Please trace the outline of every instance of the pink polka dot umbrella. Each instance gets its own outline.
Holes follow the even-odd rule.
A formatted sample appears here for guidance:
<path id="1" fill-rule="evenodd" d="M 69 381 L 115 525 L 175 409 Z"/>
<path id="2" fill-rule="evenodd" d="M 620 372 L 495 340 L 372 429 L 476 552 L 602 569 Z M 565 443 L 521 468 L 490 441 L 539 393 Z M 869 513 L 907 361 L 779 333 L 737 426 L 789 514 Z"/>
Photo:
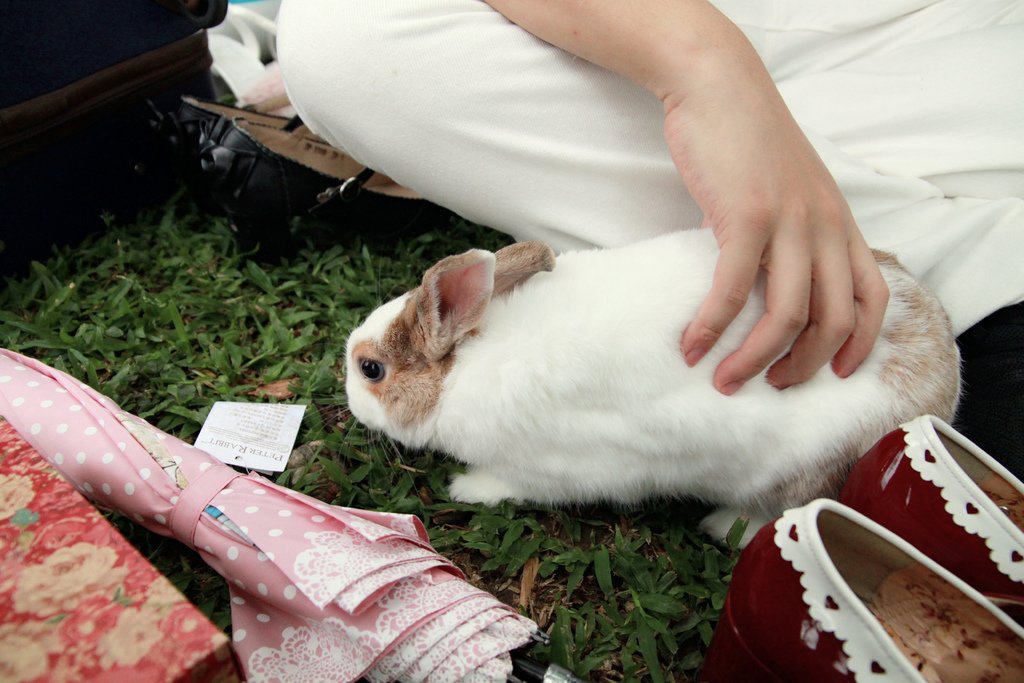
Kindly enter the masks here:
<path id="1" fill-rule="evenodd" d="M 252 474 L 242 474 L 205 453 L 123 411 L 109 399 L 66 374 L 17 353 L 0 349 L 0 414 L 78 489 L 104 508 L 117 510 L 155 533 L 174 537 L 193 548 L 228 581 L 231 597 L 233 642 L 248 681 L 409 681 L 505 681 L 512 673 L 511 651 L 531 641 L 537 626 L 489 594 L 465 582 L 462 572 L 430 547 L 424 526 L 416 517 L 331 506 Z"/>

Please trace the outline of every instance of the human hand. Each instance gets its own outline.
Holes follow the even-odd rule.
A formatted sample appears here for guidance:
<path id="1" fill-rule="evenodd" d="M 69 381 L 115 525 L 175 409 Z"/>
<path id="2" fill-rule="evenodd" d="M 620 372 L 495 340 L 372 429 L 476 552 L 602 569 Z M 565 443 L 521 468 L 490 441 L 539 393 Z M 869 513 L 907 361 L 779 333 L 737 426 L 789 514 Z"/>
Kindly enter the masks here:
<path id="1" fill-rule="evenodd" d="M 889 290 L 832 176 L 795 122 L 754 50 L 733 52 L 704 69 L 689 71 L 683 95 L 665 95 L 665 139 L 683 181 L 705 216 L 703 225 L 713 230 L 721 249 L 710 292 L 681 338 L 681 349 L 688 364 L 695 365 L 714 344 L 743 307 L 761 268 L 766 272 L 766 312 L 740 347 L 721 362 L 714 373 L 715 388 L 729 396 L 776 359 L 767 375 L 769 382 L 781 389 L 807 380 L 831 359 L 833 371 L 842 378 L 851 374 L 869 353 L 880 330 Z"/>
<path id="2" fill-rule="evenodd" d="M 626 11 L 616 0 L 591 0 L 581 13 L 579 0 L 486 0 L 498 11 L 538 37 L 637 82 L 658 97 L 665 109 L 665 140 L 684 184 L 704 213 L 704 224 L 714 231 L 721 249 L 711 291 L 679 341 L 687 363 L 694 365 L 714 344 L 743 307 L 761 268 L 767 272 L 767 311 L 739 348 L 720 363 L 714 375 L 715 387 L 729 395 L 787 351 L 769 370 L 768 380 L 780 388 L 807 380 L 832 358 L 834 372 L 845 377 L 852 373 L 868 354 L 878 334 L 888 298 L 887 287 L 834 180 L 791 115 L 754 48 L 739 29 L 707 0 L 648 0 L 641 11 Z"/>

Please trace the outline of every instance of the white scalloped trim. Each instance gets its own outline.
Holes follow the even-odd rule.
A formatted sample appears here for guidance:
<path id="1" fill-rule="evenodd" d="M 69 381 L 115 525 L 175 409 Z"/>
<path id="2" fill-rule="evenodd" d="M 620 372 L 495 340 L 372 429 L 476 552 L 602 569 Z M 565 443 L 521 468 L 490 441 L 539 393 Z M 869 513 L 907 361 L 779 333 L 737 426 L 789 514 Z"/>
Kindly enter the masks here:
<path id="1" fill-rule="evenodd" d="M 946 438 L 957 443 L 988 467 L 1019 489 L 1018 483 L 1011 474 L 990 456 L 963 437 L 941 419 L 930 416 L 922 416 L 901 426 L 905 433 L 905 453 L 912 467 L 923 479 L 935 485 L 945 502 L 945 508 L 957 526 L 983 539 L 990 552 L 990 557 L 1000 571 L 1014 581 L 1024 583 L 1024 561 L 1013 561 L 1014 553 L 1024 557 L 1024 534 L 959 466 L 946 449 L 937 431 L 941 431 Z M 979 512 L 969 514 L 968 505 L 974 506 Z M 928 461 L 926 451 L 931 451 L 933 462 Z"/>
<path id="2" fill-rule="evenodd" d="M 775 523 L 775 542 L 783 558 L 792 564 L 800 576 L 800 583 L 804 589 L 802 597 L 810 615 L 819 623 L 822 629 L 835 635 L 848 659 L 847 665 L 857 682 L 924 681 L 923 677 L 912 667 L 863 603 L 852 591 L 836 570 L 821 541 L 816 524 L 817 516 L 822 509 L 828 509 L 849 518 L 848 509 L 828 500 L 816 500 L 804 507 L 786 511 Z M 796 527 L 797 541 L 791 537 L 791 531 Z M 880 666 L 884 671 L 873 670 L 873 664 Z"/>

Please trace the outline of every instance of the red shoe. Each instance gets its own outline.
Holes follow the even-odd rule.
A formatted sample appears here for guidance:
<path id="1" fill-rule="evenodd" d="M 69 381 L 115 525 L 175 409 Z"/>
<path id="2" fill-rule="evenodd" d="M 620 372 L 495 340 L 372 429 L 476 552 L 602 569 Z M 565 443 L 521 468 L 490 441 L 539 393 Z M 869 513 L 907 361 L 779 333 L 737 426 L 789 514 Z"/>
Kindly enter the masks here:
<path id="1" fill-rule="evenodd" d="M 897 534 L 991 599 L 1024 604 L 1024 484 L 987 454 L 938 418 L 923 415 L 882 438 L 854 467 L 838 500 Z"/>
<path id="2" fill-rule="evenodd" d="M 822 683 L 841 681 L 1024 681 L 1024 630 L 975 590 L 885 528 L 835 501 L 822 499 L 792 510 L 761 529 L 740 556 L 719 622 L 698 680 L 710 683 L 758 681 L 804 681 Z"/>

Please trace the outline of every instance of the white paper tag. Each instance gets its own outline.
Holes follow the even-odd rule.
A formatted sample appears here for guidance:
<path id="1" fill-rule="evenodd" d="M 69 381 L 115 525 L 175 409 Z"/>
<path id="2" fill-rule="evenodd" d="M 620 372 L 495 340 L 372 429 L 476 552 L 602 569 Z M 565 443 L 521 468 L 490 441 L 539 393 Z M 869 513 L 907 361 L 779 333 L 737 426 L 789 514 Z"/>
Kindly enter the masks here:
<path id="1" fill-rule="evenodd" d="M 228 464 L 264 472 L 279 472 L 284 470 L 293 448 L 305 409 L 306 405 L 268 404 L 220 401 L 214 404 L 196 440 L 194 445 Z"/>

